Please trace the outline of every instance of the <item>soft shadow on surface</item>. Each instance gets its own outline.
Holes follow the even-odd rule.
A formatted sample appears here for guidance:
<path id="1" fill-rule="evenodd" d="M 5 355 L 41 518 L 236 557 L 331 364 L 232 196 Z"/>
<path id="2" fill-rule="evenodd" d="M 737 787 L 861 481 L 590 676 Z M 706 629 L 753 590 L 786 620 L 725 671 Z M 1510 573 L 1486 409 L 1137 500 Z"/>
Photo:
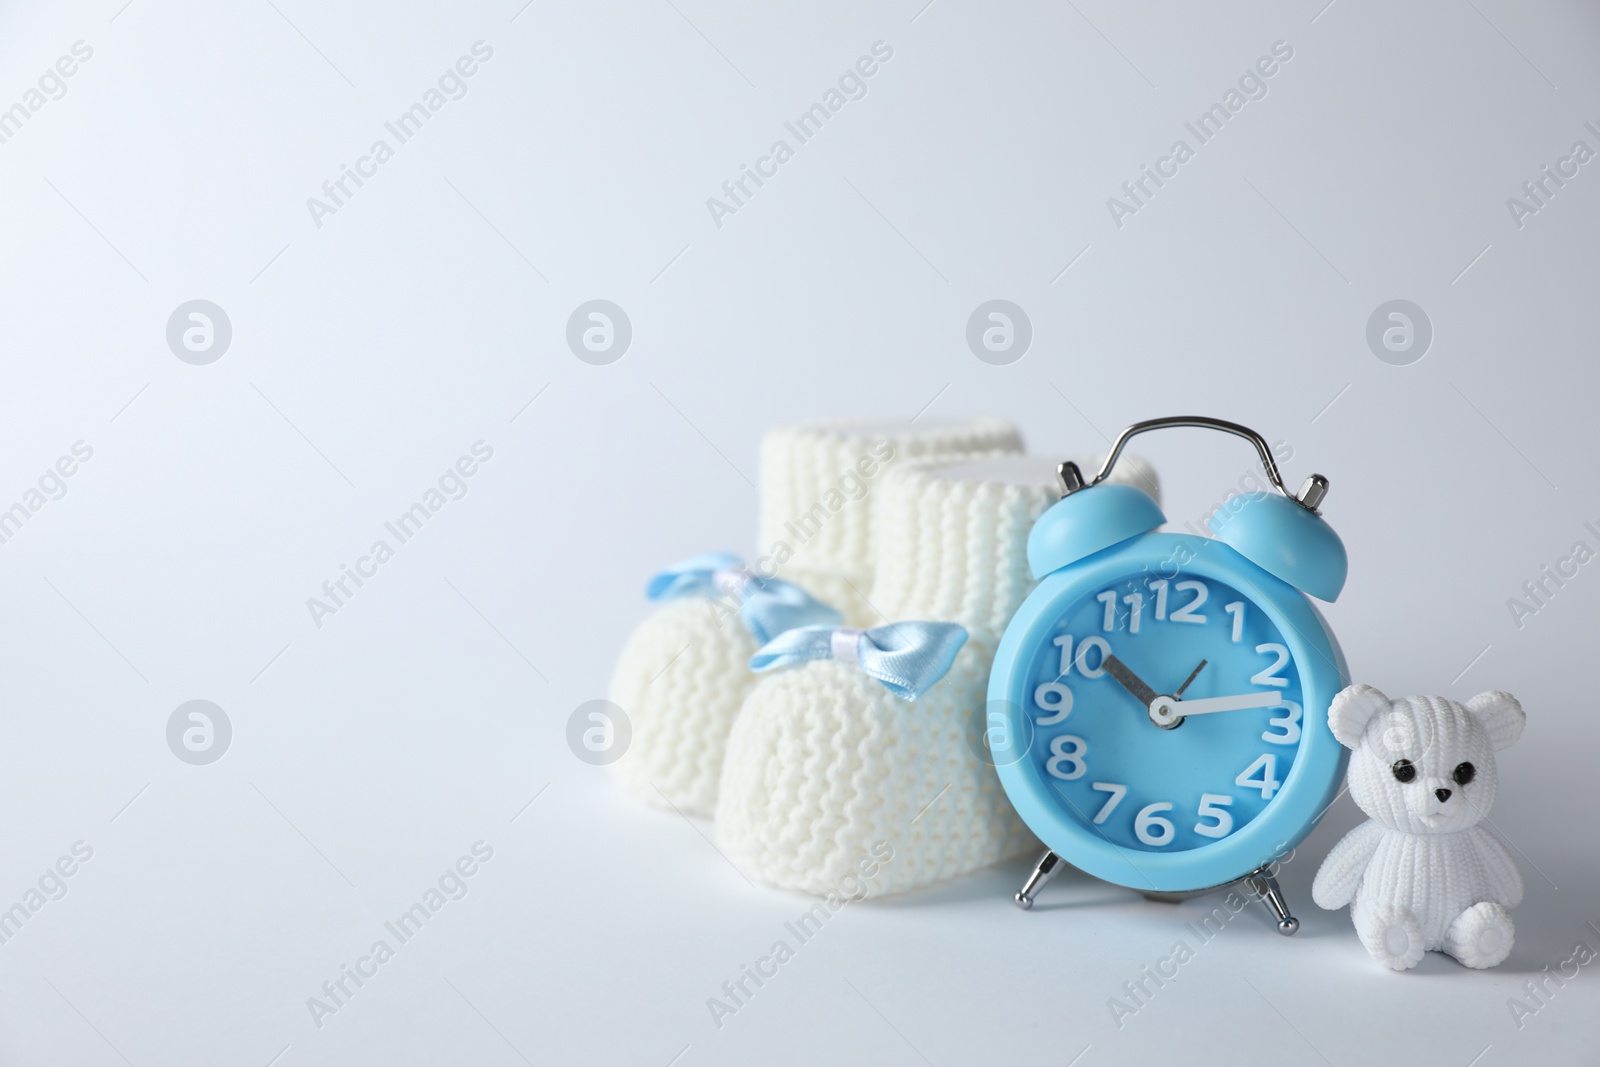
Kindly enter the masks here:
<path id="1" fill-rule="evenodd" d="M 872 902 L 879 907 L 911 907 L 952 904 L 991 903 L 1009 910 L 1018 910 L 1013 898 L 1035 866 L 1038 856 L 1031 854 L 995 865 L 929 888 L 877 899 Z M 1067 865 L 1041 890 L 1032 910 L 1036 912 L 1126 901 L 1130 892 L 1097 880 Z"/>
<path id="2" fill-rule="evenodd" d="M 1356 934 L 1347 909 L 1323 911 L 1308 901 L 1308 908 L 1294 913 L 1302 922 L 1294 940 L 1348 941 L 1347 960 L 1352 967 L 1370 968 L 1379 974 L 1426 975 L 1441 978 L 1482 974 L 1538 974 L 1550 970 L 1571 980 L 1577 961 L 1572 959 L 1579 941 L 1594 951 L 1600 951 L 1600 936 L 1582 924 L 1556 916 L 1541 915 L 1534 909 L 1512 909 L 1512 917 L 1516 923 L 1515 942 L 1510 956 L 1497 967 L 1480 970 L 1466 967 L 1447 954 L 1436 951 L 1427 952 L 1416 967 L 1407 972 L 1392 972 L 1369 956 Z M 1271 925 L 1263 910 L 1260 920 L 1264 927 Z M 1580 968 L 1586 972 L 1590 965 Z"/>

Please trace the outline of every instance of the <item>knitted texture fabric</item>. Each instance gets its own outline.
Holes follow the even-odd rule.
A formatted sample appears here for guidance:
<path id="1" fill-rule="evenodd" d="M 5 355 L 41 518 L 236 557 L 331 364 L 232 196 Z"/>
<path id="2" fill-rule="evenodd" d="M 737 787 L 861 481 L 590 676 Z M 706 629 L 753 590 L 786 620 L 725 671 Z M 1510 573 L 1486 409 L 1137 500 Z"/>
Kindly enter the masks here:
<path id="1" fill-rule="evenodd" d="M 757 565 L 759 572 L 791 580 L 841 611 L 850 625 L 867 627 L 881 621 L 864 598 L 873 580 L 873 511 L 868 498 L 886 473 L 908 460 L 948 457 L 977 452 L 1020 452 L 1023 443 L 1014 425 L 994 416 L 915 422 L 828 420 L 776 427 L 767 433 L 761 447 L 760 544 L 764 553 Z"/>
<path id="2" fill-rule="evenodd" d="M 776 428 L 765 437 L 762 449 L 761 523 L 767 552 L 754 564 L 756 573 L 792 581 L 842 612 L 851 625 L 868 626 L 878 621 L 863 596 L 871 576 L 869 489 L 902 458 L 963 454 L 973 449 L 1016 450 L 1022 446 L 1015 427 L 1001 418 L 976 418 L 918 422 L 816 422 Z M 631 747 L 612 767 L 631 791 L 652 803 L 670 805 L 690 814 L 710 815 L 714 807 L 727 735 L 743 699 L 758 681 L 747 665 L 758 644 L 744 626 L 708 598 L 664 605 L 632 633 L 613 672 L 611 699 L 630 717 Z"/>
<path id="3" fill-rule="evenodd" d="M 889 619 L 923 618 L 959 622 L 975 637 L 994 643 L 1034 585 L 1026 560 L 1027 535 L 1039 516 L 1061 497 L 1054 459 L 1018 455 L 977 458 L 966 462 L 916 461 L 905 463 L 888 472 L 873 505 L 877 545 L 871 603 Z M 1155 473 L 1144 460 L 1123 455 L 1109 480 L 1138 485 L 1159 500 L 1159 486 Z M 1093 472 L 1099 462 L 1078 458 L 1079 466 Z"/>
<path id="4" fill-rule="evenodd" d="M 867 629 L 882 622 L 864 594 L 870 589 L 870 581 L 859 574 L 847 575 L 834 572 L 791 566 L 778 568 L 778 574 L 784 579 L 802 587 L 813 596 L 840 611 L 846 624 Z"/>
<path id="5" fill-rule="evenodd" d="M 1495 753 L 1519 738 L 1526 717 L 1515 697 L 1501 691 L 1485 692 L 1462 704 L 1435 695 L 1390 699 L 1371 686 L 1357 685 L 1340 692 L 1329 709 L 1329 724 L 1338 740 L 1353 751 L 1347 780 L 1352 799 L 1371 818 L 1345 836 L 1326 857 L 1313 882 L 1313 899 L 1330 911 L 1348 905 L 1358 936 L 1373 958 L 1395 971 L 1413 968 L 1427 951 L 1444 951 L 1471 968 L 1487 968 L 1502 962 L 1511 951 L 1515 931 L 1508 909 L 1521 902 L 1523 879 L 1506 847 L 1480 825 L 1494 802 L 1498 784 Z"/>
<path id="6" fill-rule="evenodd" d="M 914 702 L 901 700 L 852 664 L 830 660 L 814 661 L 767 676 L 751 693 L 730 734 L 717 811 L 718 843 L 741 870 L 770 884 L 824 896 L 857 877 L 858 865 L 886 841 L 894 856 L 865 881 L 867 896 L 879 896 L 927 886 L 1039 847 L 1006 799 L 993 768 L 980 758 L 983 698 L 995 647 L 968 640 L 945 677 Z"/>
<path id="7" fill-rule="evenodd" d="M 655 805 L 674 806 L 687 814 L 708 815 L 714 810 L 727 735 L 742 702 L 758 681 L 747 665 L 759 644 L 725 603 L 707 598 L 693 597 L 665 602 L 628 638 L 614 670 L 609 697 L 629 717 L 632 733 L 629 749 L 611 768 L 631 792 Z"/>
<path id="8" fill-rule="evenodd" d="M 988 676 L 1000 633 L 1034 584 L 1026 565 L 1026 541 L 1034 521 L 1061 496 L 1053 461 L 1016 454 L 904 462 L 889 472 L 874 504 L 875 581 L 871 602 L 890 619 L 928 619 L 962 624 L 971 635 L 945 678 L 915 702 L 899 700 L 850 665 L 827 661 L 809 663 L 770 675 L 751 692 L 730 736 L 717 810 L 718 841 L 740 869 L 773 885 L 826 895 L 878 841 L 888 842 L 895 856 L 870 881 L 869 895 L 923 888 L 1039 847 L 1006 799 L 982 741 Z M 1153 477 L 1144 463 L 1123 459 L 1117 469 L 1123 478 Z"/>

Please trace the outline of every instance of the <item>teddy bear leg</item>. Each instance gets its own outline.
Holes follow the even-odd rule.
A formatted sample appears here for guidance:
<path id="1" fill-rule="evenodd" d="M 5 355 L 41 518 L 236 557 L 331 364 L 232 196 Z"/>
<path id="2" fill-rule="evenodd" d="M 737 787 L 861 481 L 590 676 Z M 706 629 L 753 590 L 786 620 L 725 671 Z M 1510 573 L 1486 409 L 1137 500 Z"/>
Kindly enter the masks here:
<path id="1" fill-rule="evenodd" d="M 1442 949 L 1468 968 L 1482 969 L 1496 966 L 1507 958 L 1513 945 L 1514 925 L 1509 913 L 1500 903 L 1480 902 L 1465 910 L 1452 922 L 1443 939 Z"/>
<path id="2" fill-rule="evenodd" d="M 1396 907 L 1382 907 L 1366 912 L 1354 920 L 1359 937 L 1373 958 L 1393 970 L 1406 970 L 1415 967 L 1421 960 L 1425 950 L 1420 924 L 1408 909 Z"/>

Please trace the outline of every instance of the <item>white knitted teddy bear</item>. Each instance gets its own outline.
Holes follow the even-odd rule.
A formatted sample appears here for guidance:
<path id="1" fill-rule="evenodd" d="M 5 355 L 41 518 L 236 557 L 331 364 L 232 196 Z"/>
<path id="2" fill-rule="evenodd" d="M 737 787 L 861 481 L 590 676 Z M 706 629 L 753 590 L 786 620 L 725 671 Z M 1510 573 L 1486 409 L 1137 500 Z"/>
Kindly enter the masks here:
<path id="1" fill-rule="evenodd" d="M 1518 700 L 1504 691 L 1483 692 L 1464 705 L 1438 696 L 1414 696 L 1391 700 L 1374 687 L 1354 684 L 1337 695 L 1329 710 L 1329 724 L 1336 738 L 1353 752 L 1347 779 L 1352 799 L 1371 818 L 1346 835 L 1325 859 L 1313 883 L 1313 899 L 1329 911 L 1349 904 L 1358 936 L 1374 958 L 1395 971 L 1413 968 L 1427 950 L 1444 951 L 1472 969 L 1492 967 L 1504 961 L 1513 947 L 1514 925 L 1507 909 L 1521 902 L 1524 885 L 1510 853 L 1481 823 L 1495 799 L 1497 783 L 1495 752 L 1517 741 L 1526 719 Z"/>

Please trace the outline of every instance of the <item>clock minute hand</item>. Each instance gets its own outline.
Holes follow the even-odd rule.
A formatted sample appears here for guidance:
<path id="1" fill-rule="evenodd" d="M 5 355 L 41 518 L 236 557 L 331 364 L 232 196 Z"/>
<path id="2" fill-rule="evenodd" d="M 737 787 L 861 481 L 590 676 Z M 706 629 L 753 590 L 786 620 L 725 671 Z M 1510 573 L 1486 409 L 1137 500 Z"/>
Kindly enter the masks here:
<path id="1" fill-rule="evenodd" d="M 1260 691 L 1251 693 L 1187 700 L 1170 700 L 1174 712 L 1182 716 L 1273 707 L 1282 703 L 1282 694 L 1275 691 Z"/>
<path id="2" fill-rule="evenodd" d="M 1112 676 L 1114 680 L 1138 700 L 1142 706 L 1148 707 L 1161 697 L 1113 654 L 1106 654 L 1102 661 L 1102 668 Z"/>

